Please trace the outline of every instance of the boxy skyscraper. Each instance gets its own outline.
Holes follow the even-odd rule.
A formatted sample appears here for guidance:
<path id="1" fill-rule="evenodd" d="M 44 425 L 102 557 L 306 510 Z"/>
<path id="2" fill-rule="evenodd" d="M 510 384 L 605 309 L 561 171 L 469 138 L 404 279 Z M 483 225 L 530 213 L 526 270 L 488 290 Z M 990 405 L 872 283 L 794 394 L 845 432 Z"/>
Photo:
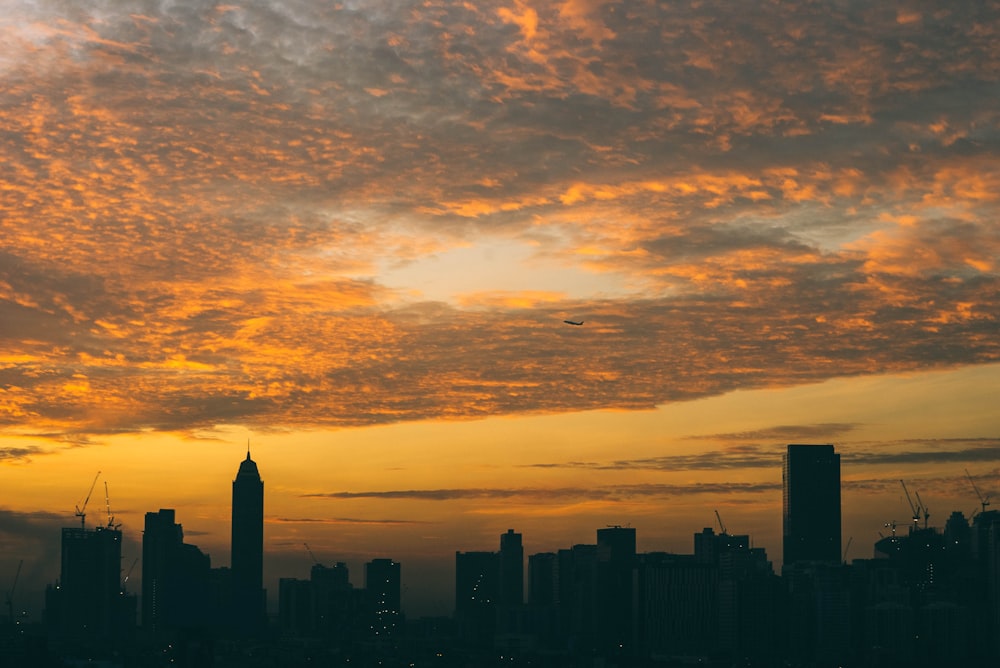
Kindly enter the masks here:
<path id="1" fill-rule="evenodd" d="M 833 445 L 812 445 L 790 444 L 784 457 L 782 473 L 783 479 L 783 561 L 785 567 L 804 561 L 813 561 L 839 563 L 841 556 L 841 522 L 840 455 L 835 452 Z"/>

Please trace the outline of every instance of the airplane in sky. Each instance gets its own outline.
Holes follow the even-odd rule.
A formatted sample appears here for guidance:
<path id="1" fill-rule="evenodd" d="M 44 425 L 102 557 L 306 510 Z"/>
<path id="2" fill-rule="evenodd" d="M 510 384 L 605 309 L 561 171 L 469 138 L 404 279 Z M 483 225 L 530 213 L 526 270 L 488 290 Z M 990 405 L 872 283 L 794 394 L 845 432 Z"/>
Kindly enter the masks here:
<path id="1" fill-rule="evenodd" d="M 565 321 L 562 321 L 567 324 L 578 326 L 584 325 L 584 321 L 563 320 Z"/>

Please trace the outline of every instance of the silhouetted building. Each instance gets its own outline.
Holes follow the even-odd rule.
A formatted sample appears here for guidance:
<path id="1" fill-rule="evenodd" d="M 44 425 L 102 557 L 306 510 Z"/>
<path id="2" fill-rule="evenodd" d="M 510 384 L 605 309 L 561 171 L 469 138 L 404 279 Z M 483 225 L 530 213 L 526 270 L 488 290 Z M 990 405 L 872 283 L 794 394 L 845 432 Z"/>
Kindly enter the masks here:
<path id="1" fill-rule="evenodd" d="M 266 598 L 263 586 L 263 485 L 256 463 L 251 459 L 249 449 L 246 458 L 241 464 L 232 487 L 231 573 L 234 605 L 232 619 L 238 630 L 250 634 L 263 626 L 266 620 Z"/>
<path id="2" fill-rule="evenodd" d="M 597 574 L 598 578 L 597 607 L 598 634 L 600 643 L 607 652 L 630 653 L 633 642 L 633 570 L 636 558 L 636 532 L 634 528 L 614 526 L 597 530 Z"/>
<path id="3" fill-rule="evenodd" d="M 279 578 L 278 624 L 282 632 L 286 637 L 306 638 L 311 636 L 315 631 L 313 589 L 311 581 L 292 578 Z"/>
<path id="4" fill-rule="evenodd" d="M 718 599 L 718 570 L 716 566 L 692 555 L 679 555 L 663 553 L 649 553 L 637 556 L 636 577 L 636 623 L 633 643 L 638 652 L 657 657 L 705 657 L 714 649 L 716 640 Z"/>
<path id="5" fill-rule="evenodd" d="M 979 587 L 979 595 L 975 606 L 977 647 L 975 656 L 992 659 L 1000 658 L 1000 511 L 984 510 L 973 517 L 971 552 L 974 560 L 974 569 Z"/>
<path id="6" fill-rule="evenodd" d="M 530 555 L 528 559 L 528 599 L 529 613 L 537 647 L 552 649 L 558 647 L 558 605 L 559 579 L 557 555 L 551 552 Z"/>
<path id="7" fill-rule="evenodd" d="M 583 652 L 597 647 L 598 611 L 598 545 L 578 544 L 569 549 L 560 549 L 557 553 L 559 616 L 560 635 L 565 641 L 566 648 L 575 652 Z"/>
<path id="8" fill-rule="evenodd" d="M 160 509 L 158 513 L 146 512 L 142 542 L 142 616 L 141 621 L 144 628 L 155 632 L 163 624 L 167 599 L 171 593 L 171 566 L 176 558 L 175 555 L 183 541 L 182 525 L 175 523 L 175 511 L 171 509 Z"/>
<path id="9" fill-rule="evenodd" d="M 522 535 L 510 529 L 500 536 L 500 544 L 499 561 L 500 575 L 499 604 L 509 606 L 523 604 L 524 572 L 524 559 L 522 541 Z"/>
<path id="10" fill-rule="evenodd" d="M 763 548 L 751 548 L 749 535 L 717 534 L 710 528 L 706 528 L 700 533 L 694 534 L 694 556 L 699 562 L 711 564 L 718 570 L 716 640 L 717 648 L 735 658 L 750 659 L 767 664 L 779 657 L 782 638 L 778 631 L 778 619 L 782 600 L 780 579 L 776 576 Z"/>
<path id="11" fill-rule="evenodd" d="M 314 609 L 314 627 L 318 635 L 338 646 L 345 647 L 355 634 L 361 615 L 361 605 L 357 594 L 349 580 L 349 570 L 345 563 L 339 561 L 330 567 L 317 563 L 312 566 L 310 576 Z"/>
<path id="12" fill-rule="evenodd" d="M 46 620 L 54 637 L 74 647 L 85 647 L 100 651 L 117 645 L 125 638 L 131 637 L 131 631 L 135 624 L 136 603 L 134 596 L 126 596 L 122 586 L 121 560 L 122 532 L 111 527 L 98 527 L 93 530 L 82 528 L 62 528 L 60 578 L 58 584 L 48 589 L 46 597 Z"/>
<path id="13" fill-rule="evenodd" d="M 499 594 L 499 554 L 492 552 L 456 552 L 455 573 L 455 619 L 461 640 L 469 646 L 483 649 L 492 647 L 496 621 L 496 605 Z"/>
<path id="14" fill-rule="evenodd" d="M 158 513 L 146 512 L 143 535 L 142 584 L 142 623 L 144 628 L 153 632 L 174 632 L 180 629 L 206 628 L 219 624 L 220 607 L 212 598 L 210 558 L 194 545 L 183 543 L 183 526 L 175 522 L 175 510 L 161 508 Z"/>
<path id="15" fill-rule="evenodd" d="M 790 444 L 787 448 L 783 463 L 783 566 L 787 567 L 801 561 L 816 561 L 836 563 L 841 562 L 841 516 L 840 455 L 835 453 L 833 445 L 804 445 Z"/>
<path id="16" fill-rule="evenodd" d="M 842 665 L 850 660 L 853 650 L 851 615 L 851 567 L 839 563 L 814 560 L 797 562 L 783 568 L 782 577 L 787 595 L 787 622 L 785 627 L 788 657 L 795 663 L 806 665 Z"/>
<path id="17" fill-rule="evenodd" d="M 371 631 L 377 636 L 392 636 L 398 631 L 402 621 L 401 596 L 401 568 L 399 563 L 390 559 L 375 559 L 365 564 L 365 587 L 372 609 Z"/>

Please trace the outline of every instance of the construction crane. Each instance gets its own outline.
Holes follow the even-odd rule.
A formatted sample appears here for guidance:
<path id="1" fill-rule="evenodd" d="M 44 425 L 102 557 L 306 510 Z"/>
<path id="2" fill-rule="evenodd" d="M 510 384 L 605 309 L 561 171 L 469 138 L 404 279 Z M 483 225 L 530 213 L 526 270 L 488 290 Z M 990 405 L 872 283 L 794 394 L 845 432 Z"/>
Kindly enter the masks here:
<path id="1" fill-rule="evenodd" d="M 902 486 L 912 513 L 912 519 L 913 523 L 911 527 L 911 531 L 915 528 L 919 528 L 920 512 L 919 507 L 914 504 L 910 496 L 904 481 L 900 480 Z"/>
<path id="2" fill-rule="evenodd" d="M 13 583 L 6 594 L 5 601 L 8 611 L 10 623 L 14 624 L 13 599 L 19 577 L 23 564 L 23 558 L 19 562 Z"/>
<path id="3" fill-rule="evenodd" d="M 973 479 L 969 473 L 967 469 L 965 469 L 966 475 L 972 486 L 981 504 L 981 512 L 985 512 L 988 505 L 990 505 L 990 497 L 988 496 L 984 497 L 975 483 Z"/>
<path id="4" fill-rule="evenodd" d="M 105 490 L 107 516 L 108 518 L 106 528 L 111 529 L 117 530 L 122 525 L 119 523 L 115 523 L 113 514 L 111 510 L 108 489 L 108 485 L 106 480 L 104 484 Z"/>
<path id="5" fill-rule="evenodd" d="M 316 557 L 308 544 L 304 542 L 303 544 L 306 550 L 317 566 L 318 565 L 322 566 L 322 564 Z"/>
<path id="6" fill-rule="evenodd" d="M 927 529 L 929 517 L 930 515 L 928 507 L 924 503 L 921 498 L 918 491 L 916 491 L 915 494 L 918 504 L 918 508 L 922 511 L 924 524 L 924 529 Z"/>
<path id="7" fill-rule="evenodd" d="M 126 584 L 129 579 L 132 572 L 139 560 L 139 557 L 136 557 L 132 563 L 125 576 L 121 583 L 121 591 L 124 592 Z"/>
<path id="8" fill-rule="evenodd" d="M 721 535 L 727 535 L 727 530 L 722 520 L 718 510 L 717 509 L 714 511 L 720 528 Z"/>
<path id="9" fill-rule="evenodd" d="M 93 481 L 89 491 L 82 505 L 83 506 L 77 505 L 75 515 L 81 519 L 81 528 L 85 528 L 86 507 L 92 494 L 93 490 L 102 471 L 98 471 Z"/>

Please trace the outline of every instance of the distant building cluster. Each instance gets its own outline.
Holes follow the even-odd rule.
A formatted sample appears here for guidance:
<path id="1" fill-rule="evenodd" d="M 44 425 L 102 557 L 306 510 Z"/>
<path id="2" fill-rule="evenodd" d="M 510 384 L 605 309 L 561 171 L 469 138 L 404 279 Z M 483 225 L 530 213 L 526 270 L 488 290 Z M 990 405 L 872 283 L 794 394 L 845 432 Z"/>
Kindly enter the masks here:
<path id="1" fill-rule="evenodd" d="M 231 567 L 213 568 L 207 555 L 186 542 L 172 509 L 146 513 L 143 535 L 141 600 L 127 592 L 121 559 L 121 532 L 117 525 L 63 528 L 60 578 L 46 593 L 45 627 L 31 629 L 8 622 L 0 651 L 13 665 L 188 666 L 469 666 L 506 665 L 571 666 L 941 666 L 996 665 L 1000 662 L 1000 513 L 983 508 L 970 521 L 960 512 L 953 512 L 942 530 L 922 524 L 915 506 L 913 523 L 901 532 L 894 526 L 873 548 L 873 557 L 846 562 L 841 543 L 840 460 L 832 445 L 788 445 L 783 464 L 783 568 L 777 575 L 763 548 L 753 547 L 749 536 L 728 534 L 719 517 L 720 534 L 708 527 L 693 535 L 692 554 L 637 553 L 636 529 L 626 525 L 597 528 L 596 542 L 525 556 L 522 535 L 512 529 L 500 535 L 498 551 L 456 552 L 454 617 L 406 621 L 402 613 L 400 562 L 376 558 L 365 564 L 363 589 L 353 588 L 346 565 L 314 563 L 308 580 L 280 578 L 277 617 L 268 619 L 263 581 L 263 482 L 248 452 L 233 483 Z"/>

